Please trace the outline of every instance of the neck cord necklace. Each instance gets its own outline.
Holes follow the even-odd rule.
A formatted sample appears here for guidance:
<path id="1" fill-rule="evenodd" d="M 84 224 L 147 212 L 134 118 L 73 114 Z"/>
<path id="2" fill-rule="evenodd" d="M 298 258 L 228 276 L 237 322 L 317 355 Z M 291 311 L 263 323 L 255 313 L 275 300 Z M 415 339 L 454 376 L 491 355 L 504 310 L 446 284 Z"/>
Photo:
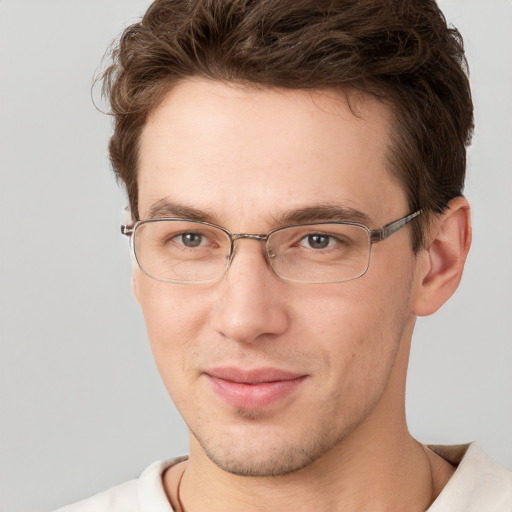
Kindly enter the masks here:
<path id="1" fill-rule="evenodd" d="M 186 470 L 186 467 L 181 474 L 177 485 L 177 491 L 176 496 L 179 507 L 180 507 L 179 512 L 186 512 L 185 507 L 184 507 L 182 502 L 180 493 L 182 480 Z"/>
<path id="2" fill-rule="evenodd" d="M 429 467 L 430 475 L 430 494 L 431 492 L 429 507 L 435 500 L 435 489 L 434 476 L 434 472 L 430 458 L 429 453 L 431 451 L 429 447 L 424 445 L 422 445 L 424 450 Z"/>

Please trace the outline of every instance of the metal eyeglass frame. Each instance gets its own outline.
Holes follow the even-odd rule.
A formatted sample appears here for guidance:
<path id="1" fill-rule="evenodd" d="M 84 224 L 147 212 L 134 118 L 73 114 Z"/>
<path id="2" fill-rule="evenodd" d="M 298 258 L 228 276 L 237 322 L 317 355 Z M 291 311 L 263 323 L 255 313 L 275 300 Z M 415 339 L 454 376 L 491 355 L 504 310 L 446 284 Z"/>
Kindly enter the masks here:
<path id="1" fill-rule="evenodd" d="M 371 252 L 371 246 L 375 243 L 385 240 L 398 231 L 422 213 L 422 209 L 390 222 L 380 228 L 372 229 L 361 223 L 346 221 L 333 221 L 308 223 L 284 226 L 273 229 L 266 234 L 232 233 L 223 227 L 212 223 L 182 218 L 169 217 L 141 220 L 139 220 L 132 224 L 121 224 L 121 233 L 130 238 L 132 251 L 135 259 L 143 272 L 151 278 L 164 282 L 187 284 L 204 284 L 217 282 L 221 279 L 229 267 L 235 254 L 235 246 L 234 242 L 241 239 L 250 239 L 265 242 L 267 242 L 269 237 L 274 233 L 288 228 L 310 226 L 322 224 L 336 224 L 357 226 L 362 228 L 367 231 L 369 239 L 369 250 L 368 263 L 364 271 L 360 274 L 352 278 L 335 281 L 305 281 L 288 278 L 281 276 L 271 264 L 271 266 L 276 275 L 280 278 L 286 281 L 308 284 L 323 284 L 344 282 L 360 278 L 366 273 L 369 267 Z M 139 225 L 156 222 L 160 221 L 182 221 L 200 224 L 219 229 L 227 235 L 231 242 L 230 250 L 227 256 L 227 264 L 223 273 L 214 280 L 206 281 L 185 281 L 161 279 L 147 272 L 141 265 L 136 254 L 132 236 Z M 274 256 L 266 251 L 267 256 L 269 260 Z M 129 211 L 125 208 L 125 214 Z"/>

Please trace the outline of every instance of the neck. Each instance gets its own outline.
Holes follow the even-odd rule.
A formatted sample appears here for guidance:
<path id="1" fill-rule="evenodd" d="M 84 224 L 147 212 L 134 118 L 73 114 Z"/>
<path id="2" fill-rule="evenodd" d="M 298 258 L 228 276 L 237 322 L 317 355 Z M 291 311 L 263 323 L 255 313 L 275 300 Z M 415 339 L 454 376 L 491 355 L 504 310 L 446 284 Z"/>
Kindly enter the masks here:
<path id="1" fill-rule="evenodd" d="M 257 478 L 236 476 L 222 470 L 196 452 L 197 447 L 191 450 L 191 457 L 182 475 L 178 501 L 186 512 L 206 510 L 210 512 L 225 512 L 233 510 L 255 511 L 292 510 L 299 512 L 314 510 L 333 511 L 343 510 L 380 512 L 401 510 L 424 511 L 428 508 L 452 474 L 453 468 L 420 445 L 406 432 L 396 436 L 386 432 L 387 442 L 376 441 L 362 444 L 356 439 L 342 443 L 331 452 L 303 469 L 285 476 Z M 175 474 L 175 493 L 177 489 Z"/>

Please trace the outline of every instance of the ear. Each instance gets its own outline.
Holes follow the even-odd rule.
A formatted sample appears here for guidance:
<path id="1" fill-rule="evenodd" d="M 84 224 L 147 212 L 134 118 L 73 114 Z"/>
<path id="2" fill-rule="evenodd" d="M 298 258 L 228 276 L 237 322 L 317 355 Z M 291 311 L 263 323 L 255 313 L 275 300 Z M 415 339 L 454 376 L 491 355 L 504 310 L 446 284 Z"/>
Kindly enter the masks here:
<path id="1" fill-rule="evenodd" d="M 137 302 L 140 304 L 139 295 L 138 285 L 137 280 L 135 274 L 137 271 L 136 267 L 132 269 L 131 283 L 131 287 L 132 293 Z"/>
<path id="2" fill-rule="evenodd" d="M 471 224 L 469 203 L 462 197 L 457 197 L 450 202 L 446 211 L 432 223 L 427 236 L 427 247 L 421 250 L 417 257 L 421 260 L 418 266 L 418 272 L 413 300 L 413 313 L 419 316 L 430 315 L 439 309 L 452 295 L 459 285 L 465 262 L 471 243 Z"/>

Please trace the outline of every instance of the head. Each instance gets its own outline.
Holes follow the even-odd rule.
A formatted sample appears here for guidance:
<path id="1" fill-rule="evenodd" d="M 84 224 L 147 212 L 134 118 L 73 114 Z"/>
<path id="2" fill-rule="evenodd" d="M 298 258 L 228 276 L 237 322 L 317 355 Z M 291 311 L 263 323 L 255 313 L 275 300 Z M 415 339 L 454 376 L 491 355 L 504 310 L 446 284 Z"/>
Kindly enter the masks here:
<path id="1" fill-rule="evenodd" d="M 149 116 L 173 87 L 185 79 L 195 77 L 263 87 L 307 90 L 330 89 L 337 91 L 354 90 L 370 94 L 390 108 L 392 119 L 390 127 L 389 170 L 401 184 L 406 194 L 410 212 L 423 209 L 423 214 L 412 227 L 414 250 L 420 248 L 431 214 L 442 213 L 450 200 L 462 194 L 466 168 L 466 147 L 470 142 L 473 125 L 473 110 L 461 35 L 455 28 L 449 27 L 434 0 L 369 0 L 276 2 L 272 0 L 196 1 L 167 0 L 154 2 L 140 22 L 127 28 L 113 54 L 114 62 L 104 73 L 104 89 L 110 100 L 115 126 L 110 145 L 110 155 L 114 170 L 127 189 L 132 214 L 138 220 L 138 165 L 141 133 Z"/>
<path id="2" fill-rule="evenodd" d="M 472 109 L 460 36 L 446 24 L 434 2 L 402 1 L 290 2 L 212 1 L 156 1 L 141 21 L 125 30 L 105 78 L 116 125 L 109 149 L 115 171 L 126 185 L 134 218 L 183 217 L 208 221 L 236 233 L 265 233 L 288 224 L 334 220 L 342 211 L 348 221 L 362 220 L 373 230 L 416 210 L 424 212 L 387 240 L 376 245 L 369 270 L 362 278 L 342 283 L 303 284 L 284 281 L 273 272 L 259 240 L 240 240 L 229 270 L 219 282 L 197 285 L 161 282 L 134 269 L 134 291 L 144 313 L 155 358 L 167 388 L 192 432 L 191 454 L 203 452 L 220 467 L 234 473 L 259 476 L 288 473 L 312 464 L 351 437 L 376 442 L 386 427 L 405 425 L 403 403 L 408 347 L 416 315 L 434 311 L 455 289 L 469 241 L 462 193 L 466 149 L 472 126 Z"/>

